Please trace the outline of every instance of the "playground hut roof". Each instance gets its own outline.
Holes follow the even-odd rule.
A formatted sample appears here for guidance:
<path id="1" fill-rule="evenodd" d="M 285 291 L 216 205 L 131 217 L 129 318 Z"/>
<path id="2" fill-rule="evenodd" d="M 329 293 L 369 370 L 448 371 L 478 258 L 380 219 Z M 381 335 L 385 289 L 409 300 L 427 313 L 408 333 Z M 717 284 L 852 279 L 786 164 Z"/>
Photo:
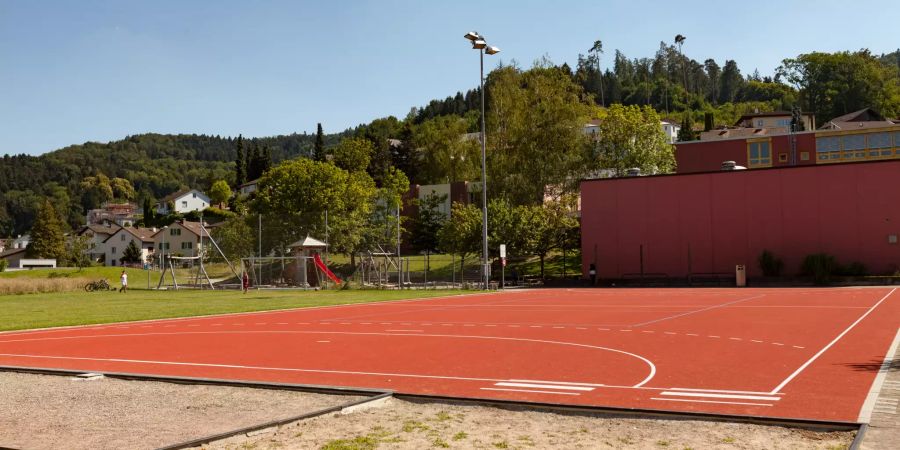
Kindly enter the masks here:
<path id="1" fill-rule="evenodd" d="M 327 247 L 327 244 L 323 242 L 308 236 L 301 240 L 289 245 L 288 248 L 323 248 Z"/>

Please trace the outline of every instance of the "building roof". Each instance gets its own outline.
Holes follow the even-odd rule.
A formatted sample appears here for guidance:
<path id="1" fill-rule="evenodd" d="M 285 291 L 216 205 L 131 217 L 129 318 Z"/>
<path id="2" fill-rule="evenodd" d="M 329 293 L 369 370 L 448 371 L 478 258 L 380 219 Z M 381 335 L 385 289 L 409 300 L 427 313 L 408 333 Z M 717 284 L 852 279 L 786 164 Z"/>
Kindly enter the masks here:
<path id="1" fill-rule="evenodd" d="M 308 236 L 301 240 L 289 245 L 288 248 L 295 248 L 299 247 L 304 248 L 324 248 L 328 246 L 325 243 L 316 239 L 315 239 Z"/>
<path id="2" fill-rule="evenodd" d="M 259 180 L 259 178 L 253 180 L 251 180 L 244 183 L 238 186 L 238 189 L 243 188 L 249 186 L 258 184 Z"/>
<path id="3" fill-rule="evenodd" d="M 181 190 L 164 197 L 157 202 L 157 204 L 164 204 L 169 202 L 174 201 L 184 196 L 189 193 L 194 192 L 208 199 L 208 198 L 203 192 L 196 189 L 184 189 L 186 190 Z"/>
<path id="4" fill-rule="evenodd" d="M 184 221 L 177 222 L 183 227 L 197 236 L 201 236 L 201 232 L 203 237 L 209 237 L 208 229 L 204 233 L 203 229 L 206 226 L 201 226 L 200 222 L 193 222 L 184 220 Z"/>
<path id="5" fill-rule="evenodd" d="M 112 235 L 123 227 L 113 223 L 111 223 L 108 225 L 91 224 L 82 227 L 76 234 L 80 236 L 89 231 L 93 232 L 95 234 L 103 234 Z"/>
<path id="6" fill-rule="evenodd" d="M 11 249 L 1 252 L 0 253 L 0 259 L 8 257 L 18 253 L 25 252 L 27 248 L 20 248 L 18 249 Z"/>
<path id="7" fill-rule="evenodd" d="M 869 121 L 886 121 L 885 117 L 869 107 L 833 118 L 828 122 L 846 122 Z"/>
<path id="8" fill-rule="evenodd" d="M 785 117 L 783 116 L 792 117 L 792 111 L 770 111 L 772 112 L 767 112 L 747 114 L 741 116 L 735 123 L 735 126 L 743 122 L 748 119 L 763 117 Z M 801 116 L 814 117 L 814 114 L 812 113 L 801 112 Z"/>
<path id="9" fill-rule="evenodd" d="M 701 141 L 706 141 L 719 139 L 742 138 L 783 134 L 789 132 L 786 127 L 766 128 L 733 127 L 722 129 L 712 130 L 701 134 Z"/>
<path id="10" fill-rule="evenodd" d="M 840 122 L 830 121 L 818 129 L 820 130 L 845 130 L 863 129 L 887 127 L 893 126 L 899 124 L 892 121 L 871 121 L 849 122 Z"/>
<path id="11" fill-rule="evenodd" d="M 120 231 L 124 231 L 129 233 L 143 242 L 154 242 L 154 236 L 159 230 L 154 228 L 132 227 L 123 227 L 118 230 L 105 239 L 103 242 L 107 242 Z"/>
<path id="12" fill-rule="evenodd" d="M 674 119 L 668 118 L 664 118 L 660 120 L 661 122 L 680 127 L 680 122 Z"/>

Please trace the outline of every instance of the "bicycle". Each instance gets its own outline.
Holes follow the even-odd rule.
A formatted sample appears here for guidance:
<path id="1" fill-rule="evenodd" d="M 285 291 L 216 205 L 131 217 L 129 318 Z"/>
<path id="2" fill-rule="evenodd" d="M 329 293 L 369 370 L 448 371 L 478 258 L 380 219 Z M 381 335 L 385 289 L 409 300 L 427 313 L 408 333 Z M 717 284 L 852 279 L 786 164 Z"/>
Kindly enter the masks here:
<path id="1" fill-rule="evenodd" d="M 88 283 L 84 287 L 85 292 L 90 292 L 104 290 L 109 290 L 113 289 L 105 279 L 98 280 Z"/>

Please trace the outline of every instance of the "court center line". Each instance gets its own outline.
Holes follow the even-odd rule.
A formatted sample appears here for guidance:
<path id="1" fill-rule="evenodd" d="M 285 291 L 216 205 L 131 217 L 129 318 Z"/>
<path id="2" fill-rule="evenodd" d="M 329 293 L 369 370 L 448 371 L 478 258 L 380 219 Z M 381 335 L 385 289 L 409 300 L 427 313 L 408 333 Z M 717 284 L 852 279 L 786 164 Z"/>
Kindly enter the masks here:
<path id="1" fill-rule="evenodd" d="M 651 324 L 682 317 L 707 311 L 732 305 L 738 303 L 764 297 L 766 294 L 761 294 L 721 304 L 715 305 L 705 308 L 665 317 L 631 325 L 631 327 L 638 327 Z"/>
<path id="2" fill-rule="evenodd" d="M 777 393 L 801 373 L 811 364 L 835 344 L 864 319 L 895 292 L 897 288 L 893 288 L 874 305 L 836 337 L 828 344 L 808 360 L 771 391 L 771 395 Z"/>
<path id="3" fill-rule="evenodd" d="M 652 397 L 650 400 L 683 402 L 700 403 L 726 404 L 739 405 L 743 405 L 762 406 L 769 407 L 774 406 L 771 404 L 756 403 L 744 402 L 715 401 L 709 400 L 680 399 L 666 398 L 662 398 Z"/>

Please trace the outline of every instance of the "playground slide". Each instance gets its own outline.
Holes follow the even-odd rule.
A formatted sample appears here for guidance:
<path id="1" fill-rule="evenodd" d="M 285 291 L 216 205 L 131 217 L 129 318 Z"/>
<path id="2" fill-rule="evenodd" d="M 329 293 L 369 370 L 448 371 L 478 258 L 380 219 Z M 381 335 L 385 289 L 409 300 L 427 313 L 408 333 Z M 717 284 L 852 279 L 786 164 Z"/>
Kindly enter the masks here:
<path id="1" fill-rule="evenodd" d="M 326 276 L 334 282 L 339 284 L 343 281 L 339 278 L 332 272 L 327 267 L 322 260 L 319 254 L 314 254 L 314 262 L 317 268 L 324 272 Z"/>

